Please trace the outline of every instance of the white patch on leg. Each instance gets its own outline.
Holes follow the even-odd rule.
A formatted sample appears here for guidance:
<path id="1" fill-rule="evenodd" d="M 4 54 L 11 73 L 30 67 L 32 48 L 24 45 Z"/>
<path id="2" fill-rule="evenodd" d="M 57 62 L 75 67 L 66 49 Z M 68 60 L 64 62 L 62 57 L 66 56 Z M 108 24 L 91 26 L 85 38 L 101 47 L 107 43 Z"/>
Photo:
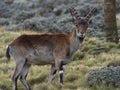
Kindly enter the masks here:
<path id="1" fill-rule="evenodd" d="M 59 74 L 63 74 L 64 72 L 65 71 L 61 70 L 60 69 Z"/>

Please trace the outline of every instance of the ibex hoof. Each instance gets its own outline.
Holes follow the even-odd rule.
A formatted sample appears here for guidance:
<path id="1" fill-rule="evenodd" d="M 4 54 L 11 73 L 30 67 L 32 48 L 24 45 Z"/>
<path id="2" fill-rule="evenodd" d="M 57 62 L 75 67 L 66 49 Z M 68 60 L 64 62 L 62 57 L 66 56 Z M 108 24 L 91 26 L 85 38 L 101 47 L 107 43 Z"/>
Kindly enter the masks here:
<path id="1" fill-rule="evenodd" d="M 60 83 L 60 86 L 63 86 L 63 83 Z"/>

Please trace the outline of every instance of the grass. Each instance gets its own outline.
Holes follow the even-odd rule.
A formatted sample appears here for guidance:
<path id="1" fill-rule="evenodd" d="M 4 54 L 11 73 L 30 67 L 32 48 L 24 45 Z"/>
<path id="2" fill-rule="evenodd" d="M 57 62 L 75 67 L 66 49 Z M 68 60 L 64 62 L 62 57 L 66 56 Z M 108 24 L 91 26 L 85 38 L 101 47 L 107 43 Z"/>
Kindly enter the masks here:
<path id="1" fill-rule="evenodd" d="M 96 38 L 95 37 L 91 38 L 86 37 L 86 38 L 80 49 L 76 52 L 74 56 L 74 60 L 69 64 L 66 66 L 64 80 L 64 86 L 62 87 L 59 86 L 58 77 L 58 75 L 57 74 L 55 80 L 53 80 L 51 84 L 48 84 L 48 79 L 50 72 L 50 66 L 32 66 L 30 70 L 28 75 L 27 80 L 32 88 L 34 90 L 119 90 L 119 88 L 116 88 L 111 85 L 107 85 L 107 86 L 102 84 L 98 85 L 94 85 L 93 87 L 90 87 L 87 82 L 87 74 L 91 71 L 97 68 L 100 68 L 105 67 L 110 64 L 116 61 L 117 62 L 119 62 L 120 60 L 120 42 L 119 44 L 109 43 L 102 41 Z M 6 47 L 10 42 L 20 35 L 26 33 L 36 33 L 34 32 L 27 31 L 15 32 L 5 31 L 4 28 L 0 28 L 0 90 L 11 90 L 12 88 L 12 83 L 10 78 L 13 72 L 14 68 L 14 63 L 12 59 L 10 62 L 7 62 L 5 55 Z M 21 83 L 19 81 L 18 84 L 19 90 L 25 90 L 25 89 Z"/>

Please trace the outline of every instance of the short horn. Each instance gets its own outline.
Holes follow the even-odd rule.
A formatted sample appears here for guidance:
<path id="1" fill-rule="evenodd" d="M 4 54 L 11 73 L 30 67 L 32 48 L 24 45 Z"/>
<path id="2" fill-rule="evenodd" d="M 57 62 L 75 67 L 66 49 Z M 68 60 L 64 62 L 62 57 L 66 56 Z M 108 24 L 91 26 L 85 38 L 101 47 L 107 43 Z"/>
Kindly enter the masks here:
<path id="1" fill-rule="evenodd" d="M 87 22 L 88 21 L 96 10 L 94 7 L 86 16 L 85 18 Z"/>

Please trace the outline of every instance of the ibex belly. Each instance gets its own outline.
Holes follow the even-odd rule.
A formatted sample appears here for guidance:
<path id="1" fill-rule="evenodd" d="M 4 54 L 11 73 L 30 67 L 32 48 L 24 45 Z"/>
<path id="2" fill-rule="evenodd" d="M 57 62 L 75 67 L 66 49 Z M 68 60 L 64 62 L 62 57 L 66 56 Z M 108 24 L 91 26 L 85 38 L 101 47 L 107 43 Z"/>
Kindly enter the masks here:
<path id="1" fill-rule="evenodd" d="M 66 57 L 63 62 L 65 65 L 71 62 L 73 58 L 73 56 L 69 56 L 71 57 Z"/>
<path id="2" fill-rule="evenodd" d="M 38 48 L 31 51 L 33 52 L 29 53 L 28 57 L 27 55 L 28 63 L 33 64 L 50 64 L 54 63 L 54 59 L 52 51 L 53 50 L 47 47 L 40 47 Z"/>

